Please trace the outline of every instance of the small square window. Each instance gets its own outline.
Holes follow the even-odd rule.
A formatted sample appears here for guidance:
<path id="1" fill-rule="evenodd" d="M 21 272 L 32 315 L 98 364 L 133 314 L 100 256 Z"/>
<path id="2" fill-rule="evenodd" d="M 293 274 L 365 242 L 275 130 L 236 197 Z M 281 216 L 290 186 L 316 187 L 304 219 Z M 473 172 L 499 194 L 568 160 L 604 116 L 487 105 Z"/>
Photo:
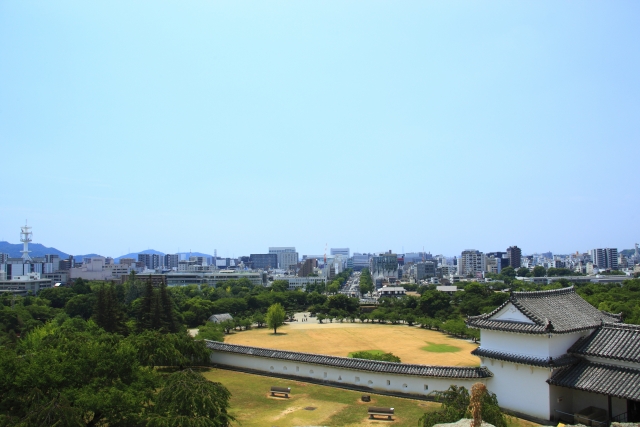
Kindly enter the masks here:
<path id="1" fill-rule="evenodd" d="M 390 380 L 385 381 L 387 382 L 387 385 L 390 385 Z"/>
<path id="2" fill-rule="evenodd" d="M 424 390 L 428 390 L 428 385 L 425 384 L 424 386 Z"/>

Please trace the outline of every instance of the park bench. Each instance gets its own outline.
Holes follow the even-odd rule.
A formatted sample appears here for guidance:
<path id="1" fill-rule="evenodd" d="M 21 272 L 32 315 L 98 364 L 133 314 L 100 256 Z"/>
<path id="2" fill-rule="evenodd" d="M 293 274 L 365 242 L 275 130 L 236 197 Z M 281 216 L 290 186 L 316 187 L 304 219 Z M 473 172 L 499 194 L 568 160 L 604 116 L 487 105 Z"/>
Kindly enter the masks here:
<path id="1" fill-rule="evenodd" d="M 368 410 L 368 414 L 370 419 L 373 419 L 375 415 L 376 416 L 387 416 L 389 420 L 391 420 L 393 415 L 394 415 L 394 408 L 378 407 L 369 407 Z"/>
<path id="2" fill-rule="evenodd" d="M 275 396 L 277 394 L 282 394 L 287 398 L 288 398 L 291 391 L 291 389 L 287 387 L 280 387 L 272 386 L 270 389 L 271 396 Z"/>

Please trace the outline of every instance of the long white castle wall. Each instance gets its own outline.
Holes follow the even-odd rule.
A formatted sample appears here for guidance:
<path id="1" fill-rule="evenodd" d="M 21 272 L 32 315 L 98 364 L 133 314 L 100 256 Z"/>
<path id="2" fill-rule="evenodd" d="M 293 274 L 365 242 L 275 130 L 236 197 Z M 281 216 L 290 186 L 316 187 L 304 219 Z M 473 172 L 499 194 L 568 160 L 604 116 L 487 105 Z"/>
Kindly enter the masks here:
<path id="1" fill-rule="evenodd" d="M 434 391 L 444 391 L 452 385 L 463 386 L 469 389 L 475 382 L 482 382 L 486 384 L 490 378 L 480 379 L 469 379 L 447 378 L 424 377 L 363 371 L 306 363 L 231 353 L 212 351 L 211 356 L 211 363 L 278 375 L 283 375 L 350 386 L 366 387 L 374 390 L 426 396 Z"/>

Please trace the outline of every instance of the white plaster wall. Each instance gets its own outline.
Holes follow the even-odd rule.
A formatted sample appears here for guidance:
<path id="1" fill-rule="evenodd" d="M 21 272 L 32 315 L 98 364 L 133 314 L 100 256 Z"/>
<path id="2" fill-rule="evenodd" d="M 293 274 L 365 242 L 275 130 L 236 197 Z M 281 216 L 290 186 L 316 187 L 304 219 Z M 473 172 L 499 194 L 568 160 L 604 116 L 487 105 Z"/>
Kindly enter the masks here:
<path id="1" fill-rule="evenodd" d="M 456 379 L 410 376 L 362 371 L 281 360 L 213 351 L 211 355 L 212 363 L 276 374 L 294 376 L 304 379 L 312 379 L 358 386 L 367 387 L 376 390 L 422 395 L 427 395 L 434 391 L 442 391 L 448 389 L 450 385 L 465 386 L 468 390 L 476 382 L 486 382 L 487 379 L 480 380 L 476 379 Z"/>
<path id="2" fill-rule="evenodd" d="M 549 357 L 549 339 L 547 334 L 540 335 L 526 334 L 520 334 L 489 330 L 481 330 L 481 347 L 484 349 L 537 357 L 545 359 Z"/>
<path id="3" fill-rule="evenodd" d="M 593 331 L 591 330 L 586 331 L 567 334 L 553 334 L 548 340 L 549 355 L 554 358 L 562 355 L 566 353 L 569 348 L 580 338 L 589 334 Z"/>
<path id="4" fill-rule="evenodd" d="M 489 359 L 484 359 L 483 365 L 493 372 L 494 376 L 487 384 L 489 390 L 497 395 L 499 405 L 504 408 L 548 420 L 550 415 L 549 401 L 550 397 L 549 386 L 546 382 L 550 374 L 548 369 L 497 361 Z"/>

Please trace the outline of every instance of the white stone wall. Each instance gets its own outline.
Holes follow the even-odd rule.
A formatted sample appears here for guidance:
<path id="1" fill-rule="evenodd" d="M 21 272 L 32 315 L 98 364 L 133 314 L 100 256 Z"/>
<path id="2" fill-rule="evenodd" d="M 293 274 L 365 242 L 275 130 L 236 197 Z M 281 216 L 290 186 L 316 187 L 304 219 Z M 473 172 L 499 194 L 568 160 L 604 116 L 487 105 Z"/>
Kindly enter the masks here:
<path id="1" fill-rule="evenodd" d="M 211 357 L 211 363 L 274 374 L 294 376 L 303 379 L 308 379 L 369 388 L 380 391 L 420 395 L 425 396 L 434 391 L 444 391 L 452 385 L 465 386 L 468 390 L 475 382 L 482 382 L 487 384 L 486 379 L 463 379 L 422 377 L 371 372 L 332 367 L 322 365 L 283 360 L 213 351 Z"/>

